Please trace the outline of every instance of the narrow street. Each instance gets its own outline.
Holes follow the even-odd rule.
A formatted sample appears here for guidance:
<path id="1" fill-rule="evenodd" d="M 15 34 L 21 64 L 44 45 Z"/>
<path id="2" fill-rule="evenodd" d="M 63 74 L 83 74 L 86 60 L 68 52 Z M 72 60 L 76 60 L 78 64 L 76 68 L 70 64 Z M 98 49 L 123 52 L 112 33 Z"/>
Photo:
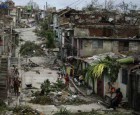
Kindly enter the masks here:
<path id="1" fill-rule="evenodd" d="M 34 91 L 40 91 L 40 87 L 43 82 L 48 79 L 51 83 L 55 83 L 57 80 L 58 76 L 57 72 L 59 71 L 57 70 L 53 70 L 49 69 L 49 64 L 53 64 L 53 62 L 56 57 L 49 55 L 50 56 L 45 55 L 47 56 L 35 57 L 30 57 L 26 58 L 21 56 L 20 59 L 20 67 L 19 69 L 20 75 L 19 75 L 22 81 L 22 88 L 20 96 L 17 98 L 13 97 L 13 101 L 14 100 L 11 104 L 11 106 L 17 106 L 15 105 L 22 106 L 29 106 L 38 111 L 43 113 L 45 115 L 52 115 L 58 111 L 62 108 L 66 108 L 71 111 L 75 113 L 79 111 L 88 112 L 92 111 L 93 110 L 108 110 L 99 102 L 101 101 L 95 98 L 93 103 L 88 104 L 74 105 L 56 105 L 58 106 L 52 105 L 44 105 L 32 104 L 28 102 L 33 98 L 31 92 Z M 25 41 L 31 41 L 37 43 L 41 42 L 42 41 L 38 41 L 37 37 L 33 32 L 34 28 L 30 28 L 25 29 L 18 29 L 19 32 L 20 30 L 20 37 Z M 28 70 L 30 71 L 25 71 L 22 65 L 30 63 L 29 62 L 29 60 L 38 65 L 40 65 L 36 67 L 32 67 Z M 32 85 L 32 88 L 30 89 L 27 88 L 28 83 Z M 87 99 L 89 98 L 87 97 L 86 97 Z M 36 72 L 38 71 L 39 73 Z M 122 111 L 124 111 L 123 109 Z M 90 101 L 90 98 L 89 99 Z"/>
<path id="2" fill-rule="evenodd" d="M 101 104 L 95 103 L 94 103 L 87 105 L 84 104 L 79 106 L 67 105 L 56 106 L 54 105 L 44 105 L 46 106 L 32 104 L 28 102 L 31 98 L 31 90 L 26 88 L 27 83 L 28 84 L 32 84 L 32 87 L 35 88 L 37 88 L 37 90 L 40 90 L 40 85 L 47 79 L 49 79 L 51 83 L 53 82 L 55 83 L 58 77 L 57 70 L 52 70 L 47 67 L 48 64 L 47 63 L 53 63 L 54 60 L 53 59 L 54 57 L 45 56 L 43 57 L 28 57 L 27 59 L 23 57 L 19 57 L 21 58 L 21 62 L 21 67 L 19 71 L 20 71 L 20 76 L 22 80 L 22 91 L 18 99 L 14 101 L 16 102 L 11 104 L 27 105 L 26 106 L 28 105 L 32 107 L 32 108 L 44 113 L 46 115 L 52 115 L 56 112 L 59 111 L 60 108 L 66 108 L 71 111 L 76 112 L 79 110 L 79 111 L 83 111 L 88 112 L 92 111 L 92 109 L 96 110 L 101 109 L 105 109 Z M 36 43 L 41 42 L 37 40 L 37 36 L 33 33 L 34 28 L 28 29 L 30 28 L 25 29 L 25 28 L 23 29 L 17 29 L 17 31 L 20 31 L 20 37 L 25 41 L 31 41 Z M 29 59 L 30 60 L 38 65 L 39 65 L 39 67 L 31 68 L 32 69 L 26 72 L 24 69 L 23 71 L 22 64 L 27 64 L 29 63 Z M 38 71 L 41 73 L 36 73 L 36 71 Z M 31 89 L 33 90 L 35 89 Z M 46 64 L 46 67 L 45 65 Z"/>
<path id="3" fill-rule="evenodd" d="M 96 0 L 86 1 L 77 0 L 65 1 L 39 1 L 31 0 L 19 2 L 19 0 L 4 0 L 0 2 L 0 115 L 139 115 L 140 113 L 140 54 L 140 10 L 139 6 L 135 0 L 132 2 L 125 1 L 115 2 L 111 0 L 100 1 Z"/>

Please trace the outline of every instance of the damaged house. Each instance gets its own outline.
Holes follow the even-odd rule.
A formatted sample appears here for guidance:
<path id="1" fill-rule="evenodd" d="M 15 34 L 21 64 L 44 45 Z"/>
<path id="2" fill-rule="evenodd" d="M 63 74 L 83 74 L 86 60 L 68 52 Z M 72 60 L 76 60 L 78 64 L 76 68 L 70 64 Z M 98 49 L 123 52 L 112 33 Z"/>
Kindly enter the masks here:
<path id="1" fill-rule="evenodd" d="M 137 47 L 139 44 L 139 21 L 136 20 L 132 25 L 132 22 L 126 18 L 126 21 L 122 21 L 122 15 L 112 12 L 99 11 L 97 12 L 91 12 L 77 11 L 73 9 L 68 8 L 56 13 L 54 13 L 53 17 L 53 27 L 56 34 L 56 38 L 59 42 L 60 49 L 61 49 L 62 54 L 64 54 L 63 57 L 72 56 L 77 56 L 81 57 L 91 56 L 95 54 L 103 53 L 113 51 L 111 52 L 126 51 L 134 51 L 134 50 L 138 51 L 140 49 Z M 137 46 L 134 49 L 133 46 Z"/>
<path id="2" fill-rule="evenodd" d="M 56 39 L 58 40 L 60 48 L 62 58 L 65 58 L 69 56 L 73 56 L 75 59 L 75 71 L 80 73 L 89 66 L 96 60 L 94 59 L 88 59 L 88 57 L 105 54 L 109 52 L 113 52 L 115 55 L 119 56 L 119 59 L 127 58 L 132 58 L 131 63 L 127 64 L 122 64 L 120 69 L 118 73 L 118 78 L 115 86 L 116 88 L 120 87 L 124 96 L 124 99 L 128 99 L 129 103 L 133 104 L 132 108 L 136 108 L 139 107 L 140 102 L 136 102 L 135 97 L 137 93 L 139 96 L 139 91 L 138 89 L 140 85 L 138 81 L 139 72 L 135 71 L 134 72 L 133 76 L 135 76 L 133 82 L 133 84 L 130 78 L 130 68 L 138 64 L 139 66 L 139 62 L 135 62 L 135 56 L 139 58 L 140 48 L 140 40 L 139 15 L 136 11 L 133 15 L 134 16 L 127 14 L 124 19 L 124 14 L 122 14 L 112 11 L 108 11 L 100 10 L 92 12 L 80 11 L 79 11 L 72 9 L 68 8 L 53 14 L 53 21 L 54 19 L 53 27 L 56 34 Z M 106 90 L 109 80 L 104 76 L 102 76 L 102 79 L 95 80 L 93 84 L 91 79 L 90 82 L 91 82 L 94 92 L 96 93 L 103 98 L 106 94 L 107 96 Z M 130 92 L 136 87 L 132 85 L 136 83 L 137 84 L 136 88 L 137 90 L 134 95 L 129 93 Z M 138 95 L 136 98 L 138 99 Z M 125 56 L 127 57 L 122 57 Z M 74 73 L 77 74 L 79 73 Z"/>

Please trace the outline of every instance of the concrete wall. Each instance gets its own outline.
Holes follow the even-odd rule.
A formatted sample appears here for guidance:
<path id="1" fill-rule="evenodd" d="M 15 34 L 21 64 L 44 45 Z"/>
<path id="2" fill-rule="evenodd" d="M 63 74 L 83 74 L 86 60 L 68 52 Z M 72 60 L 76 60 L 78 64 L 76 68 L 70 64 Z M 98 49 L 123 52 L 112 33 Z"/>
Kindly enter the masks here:
<path id="1" fill-rule="evenodd" d="M 112 47 L 111 45 L 112 49 L 113 52 L 118 52 L 119 43 L 118 45 L 118 43 L 120 42 L 116 41 L 113 41 L 112 43 Z"/>
<path id="2" fill-rule="evenodd" d="M 139 51 L 140 47 L 140 41 L 139 43 L 137 42 L 129 42 L 129 51 Z"/>
<path id="3" fill-rule="evenodd" d="M 104 41 L 103 44 L 103 48 L 93 48 L 93 40 L 90 40 L 86 41 L 88 40 L 83 40 L 82 49 L 80 49 L 80 56 L 84 57 L 85 56 L 93 56 L 93 55 L 102 53 L 111 52 L 113 50 L 112 47 L 112 42 L 108 41 Z"/>
<path id="4" fill-rule="evenodd" d="M 127 85 L 123 84 L 122 81 L 122 69 L 120 69 L 118 74 L 118 78 L 114 84 L 113 82 L 113 87 L 115 87 L 115 89 L 120 88 L 123 95 L 124 100 L 126 98 L 128 97 L 126 97 L 127 91 Z M 109 95 L 108 88 L 108 82 L 110 82 L 109 78 L 106 76 L 104 76 L 104 96 L 107 95 Z M 114 94 L 114 96 L 115 96 L 115 95 Z"/>
<path id="5" fill-rule="evenodd" d="M 82 37 L 86 37 L 89 36 L 89 30 L 88 29 L 80 28 L 74 28 L 74 36 Z"/>
<path id="6" fill-rule="evenodd" d="M 79 46 L 80 45 L 78 49 L 80 48 L 79 53 L 81 57 L 86 57 L 91 56 L 102 53 L 111 52 L 118 52 L 119 50 L 119 41 L 110 41 L 104 40 L 103 43 L 103 47 L 101 48 L 93 48 L 93 44 L 94 38 L 93 40 L 83 39 L 79 39 L 83 42 L 79 42 Z M 139 52 L 140 50 L 140 42 L 130 41 L 129 44 L 129 51 L 134 52 Z"/>

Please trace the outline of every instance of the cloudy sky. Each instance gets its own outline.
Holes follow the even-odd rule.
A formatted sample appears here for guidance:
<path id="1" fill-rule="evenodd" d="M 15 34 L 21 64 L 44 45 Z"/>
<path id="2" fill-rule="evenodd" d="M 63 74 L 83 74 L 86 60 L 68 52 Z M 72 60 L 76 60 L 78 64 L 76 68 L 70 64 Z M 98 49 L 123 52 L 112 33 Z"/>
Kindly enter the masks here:
<path id="1" fill-rule="evenodd" d="M 35 2 L 38 4 L 39 4 L 40 8 L 43 8 L 46 3 L 46 1 L 49 6 L 53 6 L 57 7 L 57 9 L 65 8 L 67 6 L 74 8 L 80 8 L 91 2 L 91 0 L 32 0 Z M 116 4 L 122 1 L 128 2 L 128 3 L 132 1 L 133 3 L 138 5 L 140 8 L 140 0 L 114 0 Z M 16 4 L 17 5 L 25 5 L 31 0 L 13 0 Z M 106 0 L 97 0 L 101 3 L 99 4 L 104 4 L 104 1 Z"/>

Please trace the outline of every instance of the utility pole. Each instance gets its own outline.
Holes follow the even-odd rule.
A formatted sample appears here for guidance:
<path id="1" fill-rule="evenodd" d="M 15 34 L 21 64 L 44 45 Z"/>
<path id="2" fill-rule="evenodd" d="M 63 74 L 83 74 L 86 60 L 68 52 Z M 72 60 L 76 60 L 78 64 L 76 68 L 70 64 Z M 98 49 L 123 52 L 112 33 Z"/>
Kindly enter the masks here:
<path id="1" fill-rule="evenodd" d="M 11 48 L 12 44 L 12 25 L 10 25 L 10 41 L 9 48 L 10 50 L 8 56 L 8 71 L 11 71 L 10 66 L 11 68 L 11 61 L 12 51 L 11 53 L 12 49 L 12 46 Z M 9 82 L 11 77 L 10 76 L 9 74 L 8 79 L 8 91 L 7 89 L 8 95 L 7 94 L 8 100 L 8 105 L 10 100 L 8 99 L 13 95 L 10 95 L 10 88 L 9 84 L 10 86 Z"/>
<path id="2" fill-rule="evenodd" d="M 48 7 L 47 1 L 46 3 L 46 9 L 45 16 L 46 18 L 48 11 L 47 13 Z"/>
<path id="3" fill-rule="evenodd" d="M 46 4 L 46 11 L 48 7 L 47 1 Z"/>
<path id="4" fill-rule="evenodd" d="M 107 0 L 105 0 L 105 10 L 107 6 Z"/>
<path id="5" fill-rule="evenodd" d="M 9 47 L 10 49 L 9 55 L 11 58 L 12 54 L 12 25 L 10 25 L 10 45 Z"/>
<path id="6" fill-rule="evenodd" d="M 4 22 L 2 25 L 3 36 L 2 34 L 3 47 L 3 52 L 1 53 L 5 54 L 5 44 L 4 31 Z"/>

